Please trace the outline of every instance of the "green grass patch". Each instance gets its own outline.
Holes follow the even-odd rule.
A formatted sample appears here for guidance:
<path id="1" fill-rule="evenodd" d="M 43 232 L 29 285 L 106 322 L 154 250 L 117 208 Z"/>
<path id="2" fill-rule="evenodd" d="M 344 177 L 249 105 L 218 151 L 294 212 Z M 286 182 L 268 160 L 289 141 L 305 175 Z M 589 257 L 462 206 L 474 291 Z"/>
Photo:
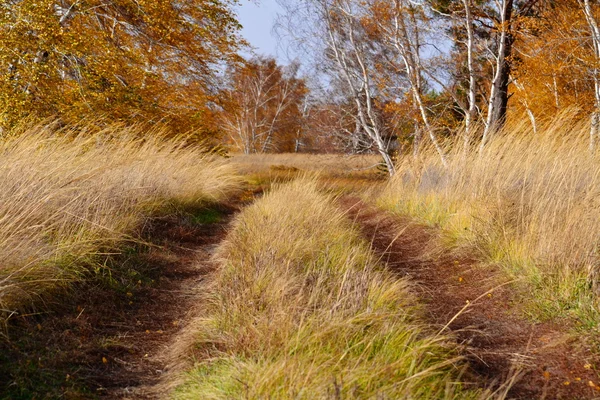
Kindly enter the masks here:
<path id="1" fill-rule="evenodd" d="M 204 208 L 198 210 L 192 214 L 193 222 L 197 224 L 212 224 L 221 222 L 223 219 L 223 214 L 221 210 L 214 208 Z"/>

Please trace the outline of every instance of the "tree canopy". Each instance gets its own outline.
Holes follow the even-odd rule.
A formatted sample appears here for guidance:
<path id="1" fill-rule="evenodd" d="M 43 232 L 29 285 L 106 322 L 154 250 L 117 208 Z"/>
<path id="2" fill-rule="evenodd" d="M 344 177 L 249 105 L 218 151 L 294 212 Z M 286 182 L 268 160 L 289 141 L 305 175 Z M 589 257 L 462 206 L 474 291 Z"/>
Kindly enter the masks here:
<path id="1" fill-rule="evenodd" d="M 46 117 L 56 116 L 68 122 L 93 114 L 128 121 L 175 121 L 184 119 L 190 127 L 201 125 L 210 111 L 206 106 L 216 91 L 216 71 L 223 68 L 222 64 L 235 59 L 242 41 L 238 35 L 239 25 L 231 11 L 237 0 L 24 0 L 8 0 L 0 5 L 0 110 L 0 126 L 7 129 L 25 116 Z"/>

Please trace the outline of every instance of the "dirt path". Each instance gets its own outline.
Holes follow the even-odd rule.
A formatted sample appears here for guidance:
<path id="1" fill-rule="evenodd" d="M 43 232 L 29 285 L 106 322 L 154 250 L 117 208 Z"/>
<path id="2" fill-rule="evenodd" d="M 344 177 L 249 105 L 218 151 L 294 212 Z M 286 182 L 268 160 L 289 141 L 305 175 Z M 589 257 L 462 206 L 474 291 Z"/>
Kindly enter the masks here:
<path id="1" fill-rule="evenodd" d="M 200 210 L 195 213 L 154 220 L 145 230 L 145 237 L 157 246 L 145 251 L 135 248 L 114 261 L 120 268 L 109 266 L 97 273 L 106 275 L 106 283 L 90 285 L 80 288 L 69 303 L 50 307 L 53 313 L 18 318 L 12 322 L 9 342 L 0 342 L 0 398 L 67 398 L 152 399 L 165 397 L 164 387 L 160 385 L 169 372 L 169 348 L 191 319 L 198 299 L 198 290 L 207 274 L 214 269 L 211 255 L 226 233 L 229 222 L 242 204 L 237 201 L 232 205 Z M 508 286 L 497 288 L 487 297 L 487 292 L 498 285 L 497 271 L 479 268 L 476 261 L 467 257 L 428 251 L 439 248 L 435 230 L 393 217 L 364 203 L 358 198 L 347 196 L 340 200 L 350 217 L 357 221 L 374 249 L 393 270 L 417 283 L 418 296 L 425 305 L 426 316 L 434 327 L 441 328 L 449 322 L 448 329 L 465 347 L 465 354 L 470 366 L 466 379 L 484 387 L 503 382 L 511 375 L 511 367 L 518 365 L 524 370 L 511 391 L 508 398 L 527 399 L 585 399 L 600 398 L 598 374 L 594 370 L 597 361 L 591 351 L 572 337 L 564 326 L 532 323 L 519 316 Z M 471 304 L 465 312 L 454 318 L 469 300 Z"/>
<path id="2" fill-rule="evenodd" d="M 218 221 L 202 224 L 187 224 L 183 221 L 168 220 L 153 227 L 152 237 L 162 243 L 161 249 L 154 254 L 153 262 L 161 265 L 162 273 L 159 278 L 160 284 L 144 293 L 140 293 L 139 307 L 132 313 L 128 313 L 125 319 L 130 322 L 125 326 L 117 326 L 114 334 L 125 337 L 128 343 L 127 351 L 116 354 L 110 354 L 106 357 L 111 365 L 106 372 L 106 381 L 101 384 L 107 398 L 124 399 L 145 399 L 164 398 L 164 393 L 157 392 L 156 387 L 164 375 L 168 373 L 170 344 L 191 318 L 199 297 L 198 291 L 206 275 L 216 268 L 211 258 L 220 241 L 225 237 L 228 224 L 237 207 L 221 207 L 217 210 L 211 210 L 208 219 L 218 219 Z"/>
<path id="3" fill-rule="evenodd" d="M 8 342 L 0 342 L 0 398 L 58 398 L 77 399 L 81 398 L 140 399 L 165 397 L 152 389 L 166 373 L 168 345 L 191 317 L 190 313 L 198 297 L 198 288 L 208 272 L 215 269 L 210 257 L 218 244 L 225 236 L 228 223 L 238 209 L 239 201 L 232 205 L 197 210 L 193 213 L 157 219 L 144 228 L 144 237 L 156 246 L 151 248 L 135 246 L 98 271 L 105 281 L 84 285 L 71 294 L 69 304 L 50 305 L 51 313 L 15 318 L 11 323 Z"/>
<path id="4" fill-rule="evenodd" d="M 357 221 L 364 234 L 372 243 L 372 247 L 393 270 L 417 283 L 418 296 L 425 305 L 426 318 L 439 329 L 449 323 L 448 329 L 465 347 L 465 355 L 471 367 L 466 378 L 484 387 L 504 382 L 510 377 L 514 367 L 519 365 L 522 371 L 519 380 L 513 385 L 508 397 L 518 399 L 587 399 L 600 398 L 599 376 L 593 369 L 598 361 L 589 348 L 575 340 L 567 327 L 549 323 L 532 323 L 516 313 L 518 308 L 508 286 L 497 287 L 501 282 L 497 271 L 478 267 L 476 260 L 468 257 L 430 251 L 439 247 L 435 230 L 403 220 L 376 209 L 353 197 L 345 197 L 340 200 L 349 216 Z M 464 312 L 455 317 L 465 306 L 469 301 L 469 305 Z"/>

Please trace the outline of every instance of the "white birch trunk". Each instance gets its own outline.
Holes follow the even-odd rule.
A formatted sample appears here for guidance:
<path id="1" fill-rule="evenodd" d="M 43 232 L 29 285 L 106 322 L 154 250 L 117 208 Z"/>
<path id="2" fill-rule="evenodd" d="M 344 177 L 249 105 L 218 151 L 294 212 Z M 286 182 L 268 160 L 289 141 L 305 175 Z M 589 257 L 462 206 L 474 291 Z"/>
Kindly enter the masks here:
<path id="1" fill-rule="evenodd" d="M 498 122 L 495 119 L 497 105 L 496 98 L 499 94 L 499 88 L 502 77 L 504 63 L 506 62 L 505 55 L 509 31 L 508 22 L 506 18 L 507 12 L 510 0 L 502 0 L 500 13 L 501 17 L 500 22 L 500 33 L 498 53 L 495 56 L 495 69 L 490 91 L 486 122 L 480 146 L 480 152 L 482 151 L 486 144 L 492 131 L 496 131 Z"/>
<path id="2" fill-rule="evenodd" d="M 594 151 L 596 147 L 596 143 L 600 132 L 600 78 L 599 74 L 600 52 L 600 29 L 597 21 L 595 17 L 589 0 L 579 0 L 580 5 L 581 5 L 590 29 L 591 33 L 595 57 L 595 62 L 592 71 L 592 76 L 594 81 L 595 101 L 595 108 L 591 115 L 590 136 L 590 150 Z"/>
<path id="3" fill-rule="evenodd" d="M 521 82 L 514 78 L 513 83 L 517 89 L 521 92 L 523 96 L 523 100 L 521 100 L 522 105 L 523 105 L 530 120 L 534 134 L 537 134 L 537 124 L 535 116 L 529 104 L 527 92 Z"/>
<path id="4" fill-rule="evenodd" d="M 419 112 L 426 132 L 439 155 L 443 165 L 447 166 L 446 157 L 443 150 L 431 125 L 429 119 L 424 103 L 422 93 L 421 73 L 422 71 L 419 49 L 420 45 L 417 31 L 415 33 L 415 43 L 411 43 L 411 38 L 408 31 L 404 17 L 404 5 L 401 0 L 395 0 L 395 12 L 393 21 L 394 25 L 392 35 L 393 45 L 402 60 L 409 80 L 411 93 L 416 106 Z M 419 29 L 413 19 L 414 30 Z"/>
<path id="5" fill-rule="evenodd" d="M 339 9 L 345 15 L 347 34 L 352 47 L 344 51 L 335 35 L 335 31 L 340 28 L 335 26 L 335 22 L 331 20 L 330 10 L 325 8 L 323 15 L 327 22 L 329 43 L 328 44 L 333 53 L 337 65 L 351 91 L 353 99 L 357 109 L 357 113 L 356 117 L 362 128 L 374 143 L 378 152 L 382 158 L 390 176 L 395 175 L 395 167 L 387 146 L 382 137 L 378 122 L 374 115 L 371 95 L 369 74 L 367 68 L 363 59 L 364 55 L 356 41 L 353 23 L 353 17 L 349 10 Z M 360 68 L 358 78 L 360 82 L 360 88 L 357 87 L 356 83 L 351 74 L 352 69 L 349 64 L 348 56 L 352 57 L 358 64 Z M 361 99 L 361 94 L 364 94 L 365 100 L 365 105 Z M 346 54 L 347 50 L 350 54 Z"/>
<path id="6" fill-rule="evenodd" d="M 473 53 L 474 41 L 474 36 L 473 21 L 471 9 L 471 0 L 463 0 L 463 3 L 465 11 L 465 25 L 467 33 L 467 62 L 469 77 L 468 105 L 468 109 L 465 116 L 465 147 L 468 146 L 473 135 L 472 128 L 477 116 L 476 94 L 477 88 L 476 76 Z"/>

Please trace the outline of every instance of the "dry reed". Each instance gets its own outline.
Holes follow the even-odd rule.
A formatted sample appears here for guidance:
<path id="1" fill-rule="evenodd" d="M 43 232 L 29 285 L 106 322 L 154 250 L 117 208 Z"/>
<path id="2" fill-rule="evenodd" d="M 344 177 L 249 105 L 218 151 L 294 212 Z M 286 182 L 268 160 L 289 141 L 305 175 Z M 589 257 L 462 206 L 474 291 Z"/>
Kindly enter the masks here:
<path id="1" fill-rule="evenodd" d="M 367 243 L 334 204 L 332 198 L 319 192 L 316 180 L 300 179 L 291 183 L 280 185 L 240 213 L 219 252 L 222 266 L 207 289 L 205 315 L 196 324 L 196 354 L 199 359 L 175 394 L 178 399 L 281 398 L 307 399 L 372 398 L 473 398 L 477 393 L 468 391 L 457 381 L 462 367 L 459 358 L 446 338 L 429 333 L 415 315 L 414 299 L 407 287 L 407 282 L 380 268 Z"/>

